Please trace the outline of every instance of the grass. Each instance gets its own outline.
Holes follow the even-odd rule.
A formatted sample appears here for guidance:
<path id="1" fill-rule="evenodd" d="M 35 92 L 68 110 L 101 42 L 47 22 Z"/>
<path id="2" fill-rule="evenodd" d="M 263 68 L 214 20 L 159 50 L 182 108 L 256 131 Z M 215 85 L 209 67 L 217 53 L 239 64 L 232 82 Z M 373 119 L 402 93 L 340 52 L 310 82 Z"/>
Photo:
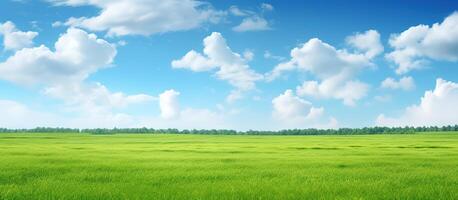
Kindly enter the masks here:
<path id="1" fill-rule="evenodd" d="M 46 134 L 0 134 L 0 199 L 260 199 L 458 199 L 458 133 L 432 133 L 408 135 L 319 136 L 227 136 L 205 135 L 126 135 Z"/>

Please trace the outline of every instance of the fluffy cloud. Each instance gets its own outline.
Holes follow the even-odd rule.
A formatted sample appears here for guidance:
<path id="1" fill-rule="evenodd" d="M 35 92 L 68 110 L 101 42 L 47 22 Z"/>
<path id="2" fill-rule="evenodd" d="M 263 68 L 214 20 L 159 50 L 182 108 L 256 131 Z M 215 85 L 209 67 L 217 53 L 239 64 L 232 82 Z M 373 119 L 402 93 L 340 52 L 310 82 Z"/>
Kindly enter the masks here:
<path id="1" fill-rule="evenodd" d="M 171 119 L 176 118 L 178 117 L 180 113 L 180 109 L 178 99 L 178 95 L 179 97 L 180 93 L 174 90 L 168 90 L 159 95 L 159 105 L 161 113 L 161 117 L 165 119 Z"/>
<path id="2" fill-rule="evenodd" d="M 69 28 L 65 34 L 61 35 L 54 46 L 54 51 L 43 45 L 31 48 L 25 48 L 18 51 L 4 62 L 0 64 L 0 78 L 18 84 L 44 87 L 43 94 L 61 100 L 65 103 L 65 110 L 73 112 L 77 111 L 87 118 L 108 118 L 117 119 L 126 118 L 124 114 L 112 113 L 112 109 L 125 107 L 131 104 L 148 102 L 155 99 L 152 97 L 144 94 L 132 95 L 126 95 L 120 92 L 113 93 L 100 83 L 86 83 L 85 81 L 88 76 L 100 69 L 110 65 L 113 61 L 116 54 L 116 50 L 115 45 L 109 43 L 93 34 L 89 34 L 82 30 L 74 28 Z"/>
<path id="3" fill-rule="evenodd" d="M 306 120 L 310 112 L 312 107 L 311 103 L 300 98 L 294 95 L 292 90 L 286 90 L 285 92 L 272 100 L 273 108 L 274 109 L 273 113 L 274 117 L 283 120 L 297 120 L 299 121 Z"/>
<path id="4" fill-rule="evenodd" d="M 183 109 L 180 108 L 179 97 L 180 93 L 172 89 L 165 91 L 159 95 L 159 106 L 161 113 L 161 119 L 153 118 L 145 119 L 142 121 L 146 122 L 146 126 L 152 125 L 156 127 L 168 128 L 172 127 L 179 128 L 193 129 L 214 128 L 218 129 L 225 128 L 229 128 L 225 121 L 226 121 L 225 117 L 223 113 L 219 113 L 206 109 L 185 108 Z"/>
<path id="5" fill-rule="evenodd" d="M 234 27 L 231 29 L 237 32 L 256 31 L 270 30 L 271 28 L 267 20 L 262 17 L 258 16 L 251 16 L 253 17 L 244 18 L 240 24 Z"/>
<path id="6" fill-rule="evenodd" d="M 214 10 L 210 4 L 194 0 L 138 0 L 134 1 L 130 0 L 118 0 L 114 1 L 98 0 L 48 0 L 56 5 L 79 6 L 83 6 L 88 5 L 100 8 L 102 12 L 97 16 L 91 17 L 71 18 L 65 24 L 80 27 L 95 31 L 107 31 L 109 35 L 115 35 L 119 36 L 126 35 L 150 35 L 160 33 L 176 31 L 182 31 L 197 28 L 208 22 L 215 23 L 219 21 L 221 17 L 226 13 Z"/>
<path id="7" fill-rule="evenodd" d="M 215 64 L 211 62 L 208 58 L 205 57 L 201 54 L 193 50 L 191 50 L 183 56 L 180 60 L 176 60 L 172 61 L 172 67 L 175 68 L 179 68 L 190 69 L 191 71 L 200 72 L 212 70 L 212 69 L 217 68 Z"/>
<path id="8" fill-rule="evenodd" d="M 40 84 L 51 84 L 80 81 L 86 79 L 88 75 L 110 64 L 113 60 L 116 54 L 116 50 L 114 46 L 106 41 L 98 38 L 93 34 L 89 34 L 79 29 L 69 28 L 66 33 L 61 36 L 55 44 L 55 51 L 50 50 L 49 48 L 43 45 L 32 48 L 25 48 L 17 52 L 0 65 L 0 78 L 23 85 Z"/>
<path id="9" fill-rule="evenodd" d="M 392 35 L 389 42 L 390 44 L 395 50 L 385 56 L 386 58 L 398 65 L 395 73 L 403 74 L 415 69 L 423 67 L 427 64 L 429 59 L 444 61 L 458 61 L 458 37 L 455 36 L 458 35 L 458 11 L 449 16 L 441 23 L 436 23 L 431 26 L 425 25 L 419 25 L 412 27 L 401 33 Z"/>
<path id="10" fill-rule="evenodd" d="M 0 35 L 3 35 L 3 44 L 5 49 L 8 50 L 19 50 L 33 45 L 33 40 L 38 34 L 39 33 L 30 31 L 24 32 L 17 30 L 14 23 L 8 21 L 3 24 L 0 24 Z"/>
<path id="11" fill-rule="evenodd" d="M 380 54 L 384 51 L 384 48 L 380 40 L 380 35 L 377 31 L 373 30 L 369 30 L 365 32 L 365 33 L 353 35 L 346 38 L 346 42 L 351 46 L 359 50 L 360 51 L 365 52 L 366 57 L 371 58 L 372 58 Z"/>
<path id="12" fill-rule="evenodd" d="M 347 38 L 347 42 L 352 46 L 356 48 L 358 52 L 352 53 L 345 49 L 337 49 L 330 45 L 316 38 L 311 39 L 300 47 L 294 48 L 291 52 L 291 60 L 281 63 L 275 67 L 273 71 L 268 75 L 268 79 L 272 80 L 276 78 L 286 71 L 297 70 L 305 71 L 310 73 L 317 77 L 322 82 L 314 81 L 305 81 L 302 85 L 297 88 L 297 93 L 302 96 L 312 96 L 322 98 L 329 98 L 342 99 L 345 105 L 354 105 L 356 101 L 365 96 L 369 88 L 367 84 L 354 79 L 354 76 L 361 70 L 375 65 L 371 62 L 373 57 L 381 53 L 379 35 L 376 31 L 371 30 L 364 33 L 351 36 Z M 370 40 L 370 44 L 362 44 Z"/>
<path id="13" fill-rule="evenodd" d="M 351 106 L 355 105 L 356 101 L 366 96 L 369 86 L 363 82 L 357 81 L 347 81 L 341 80 L 339 76 L 338 76 L 327 79 L 324 80 L 320 83 L 316 81 L 304 81 L 302 85 L 298 86 L 296 89 L 297 93 L 302 96 L 311 96 L 317 98 L 331 98 L 342 99 L 344 104 Z"/>
<path id="14" fill-rule="evenodd" d="M 431 126 L 435 125 L 440 126 L 458 124 L 458 108 L 457 104 L 458 100 L 458 84 L 453 82 L 447 81 L 440 78 L 436 80 L 436 86 L 434 90 L 425 92 L 424 96 L 422 97 L 419 105 L 414 105 L 407 107 L 402 115 L 396 118 L 391 118 L 387 117 L 383 114 L 379 115 L 376 121 L 376 125 L 387 126 Z"/>
<path id="15" fill-rule="evenodd" d="M 312 38 L 301 46 L 303 47 L 297 47 L 291 50 L 291 60 L 280 64 L 276 66 L 270 75 L 271 79 L 277 78 L 282 72 L 298 69 L 307 71 L 321 78 L 327 78 L 339 74 L 346 76 L 352 75 L 356 71 L 362 68 L 373 65 L 370 59 L 374 54 L 374 50 L 371 48 L 364 48 L 360 45 L 359 50 L 365 50 L 361 53 L 350 53 L 345 49 L 337 49 L 317 38 Z M 360 34 L 352 36 L 348 38 L 363 38 L 368 37 Z M 357 39 L 346 39 L 352 41 Z"/>
<path id="16" fill-rule="evenodd" d="M 272 100 L 273 112 L 273 117 L 281 122 L 285 125 L 291 127 L 296 127 L 300 126 L 302 127 L 305 125 L 315 127 L 323 127 L 324 125 L 322 124 L 324 112 L 324 108 L 320 107 L 320 108 L 313 107 L 311 103 L 295 95 L 292 90 L 287 90 L 283 93 Z M 336 119 L 331 118 L 329 122 L 324 126 L 328 127 L 332 126 L 336 126 Z"/>
<path id="17" fill-rule="evenodd" d="M 247 60 L 239 54 L 232 51 L 221 34 L 214 31 L 212 34 L 204 39 L 204 49 L 203 51 L 204 55 L 193 50 L 189 52 L 179 60 L 174 60 L 171 64 L 173 68 L 183 68 L 198 72 L 205 71 L 209 71 L 214 69 L 218 70 L 214 73 L 219 79 L 227 81 L 237 89 L 237 90 L 242 91 L 250 90 L 255 88 L 255 82 L 264 78 L 262 75 L 257 73 L 251 69 L 247 63 Z"/>
<path id="18" fill-rule="evenodd" d="M 399 79 L 399 81 L 396 80 L 390 77 L 386 78 L 381 84 L 381 88 L 395 89 L 410 90 L 414 89 L 415 87 L 415 83 L 413 78 L 409 76 L 405 77 L 403 77 Z"/>

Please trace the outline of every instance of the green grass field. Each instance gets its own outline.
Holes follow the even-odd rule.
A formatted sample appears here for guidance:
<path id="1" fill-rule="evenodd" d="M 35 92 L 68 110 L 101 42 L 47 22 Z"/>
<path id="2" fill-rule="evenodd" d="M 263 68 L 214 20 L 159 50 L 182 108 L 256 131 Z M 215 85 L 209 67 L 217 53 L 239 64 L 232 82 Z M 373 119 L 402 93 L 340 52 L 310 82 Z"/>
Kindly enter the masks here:
<path id="1" fill-rule="evenodd" d="M 238 136 L 194 135 L 126 135 L 46 134 L 0 134 L 0 199 L 458 199 L 458 132 L 404 135 L 326 136 Z"/>

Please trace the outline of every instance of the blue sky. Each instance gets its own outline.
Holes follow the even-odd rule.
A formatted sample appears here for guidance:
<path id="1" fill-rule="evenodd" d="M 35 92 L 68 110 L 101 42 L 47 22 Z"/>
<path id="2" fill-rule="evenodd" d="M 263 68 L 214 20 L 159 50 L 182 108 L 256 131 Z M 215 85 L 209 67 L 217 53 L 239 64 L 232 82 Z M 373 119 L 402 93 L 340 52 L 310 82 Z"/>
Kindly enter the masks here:
<path id="1" fill-rule="evenodd" d="M 25 128 L 38 126 L 95 127 L 211 128 L 250 129 L 321 128 L 379 126 L 413 126 L 458 124 L 458 83 L 458 3 L 454 1 L 433 2 L 429 1 L 382 1 L 376 2 L 356 1 L 250 1 L 140 0 L 136 1 L 118 0 L 13 0 L 0 2 L 0 108 L 3 114 L 0 118 L 0 127 Z"/>

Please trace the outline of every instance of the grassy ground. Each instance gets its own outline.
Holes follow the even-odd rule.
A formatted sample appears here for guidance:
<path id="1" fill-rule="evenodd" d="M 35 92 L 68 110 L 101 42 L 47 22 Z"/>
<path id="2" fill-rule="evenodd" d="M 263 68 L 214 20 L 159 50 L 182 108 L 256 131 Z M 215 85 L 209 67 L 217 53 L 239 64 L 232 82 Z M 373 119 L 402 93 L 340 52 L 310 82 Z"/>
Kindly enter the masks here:
<path id="1" fill-rule="evenodd" d="M 0 134 L 0 199 L 458 199 L 458 133 L 431 133 L 410 135 L 334 136 L 215 136 L 193 135 L 123 135 L 31 134 Z"/>

